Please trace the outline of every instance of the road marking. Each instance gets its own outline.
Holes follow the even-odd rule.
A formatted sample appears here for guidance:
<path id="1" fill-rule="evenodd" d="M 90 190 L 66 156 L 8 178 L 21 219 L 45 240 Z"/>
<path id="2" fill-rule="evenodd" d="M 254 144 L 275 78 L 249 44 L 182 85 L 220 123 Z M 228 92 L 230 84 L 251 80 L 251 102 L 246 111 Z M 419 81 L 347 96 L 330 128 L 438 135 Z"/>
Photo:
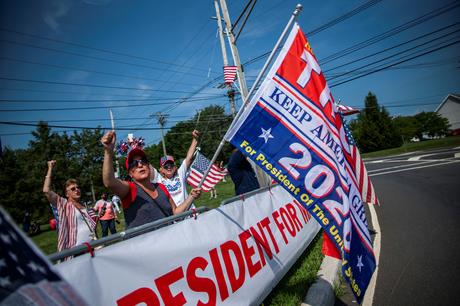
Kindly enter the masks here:
<path id="1" fill-rule="evenodd" d="M 432 167 L 449 164 L 455 163 L 459 163 L 460 161 L 452 161 L 448 162 L 429 165 L 421 166 L 414 167 L 397 170 L 384 172 L 371 174 L 368 176 L 376 176 L 388 174 L 400 172 L 406 171 L 419 169 L 423 168 Z"/>
<path id="2" fill-rule="evenodd" d="M 417 161 L 421 159 L 422 158 L 435 155 L 439 155 L 440 153 L 444 153 L 442 152 L 436 152 L 436 153 L 421 155 L 415 156 L 408 159 L 408 161 Z M 448 152 L 450 152 L 449 150 Z"/>
<path id="3" fill-rule="evenodd" d="M 377 215 L 375 210 L 374 205 L 369 205 L 369 208 L 371 216 L 372 223 L 375 233 L 376 231 L 374 240 L 373 245 L 374 254 L 376 262 L 376 268 L 371 279 L 365 294 L 362 305 L 365 306 L 370 306 L 373 304 L 373 300 L 375 292 L 377 276 L 379 267 L 379 262 L 381 246 L 381 233 Z"/>
<path id="4" fill-rule="evenodd" d="M 394 169 L 406 167 L 410 167 L 414 165 L 415 164 L 411 164 L 409 165 L 405 164 L 403 165 L 402 165 L 390 167 L 378 169 L 368 170 L 368 173 L 372 173 L 391 169 Z M 431 160 L 429 161 L 422 161 L 416 164 L 418 166 L 422 164 L 425 164 L 435 162 L 440 160 Z M 446 160 L 442 160 L 440 161 L 444 161 Z"/>

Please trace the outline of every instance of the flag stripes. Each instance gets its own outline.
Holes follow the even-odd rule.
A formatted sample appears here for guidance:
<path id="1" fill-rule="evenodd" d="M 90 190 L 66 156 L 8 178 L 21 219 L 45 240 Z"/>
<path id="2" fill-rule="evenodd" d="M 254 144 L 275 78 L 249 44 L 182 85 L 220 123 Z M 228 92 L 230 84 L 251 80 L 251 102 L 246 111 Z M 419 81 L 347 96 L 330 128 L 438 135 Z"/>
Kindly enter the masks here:
<path id="1" fill-rule="evenodd" d="M 358 113 L 361 111 L 352 107 L 340 104 L 338 104 L 337 107 L 338 111 L 344 116 L 346 116 Z"/>
<path id="2" fill-rule="evenodd" d="M 237 70 L 237 66 L 224 66 L 224 83 L 232 85 L 236 77 Z"/>
<path id="3" fill-rule="evenodd" d="M 355 171 L 356 180 L 358 184 L 358 188 L 361 192 L 362 200 L 367 203 L 380 205 L 379 204 L 374 188 L 367 171 L 356 144 L 353 138 L 350 130 L 345 121 L 343 121 L 343 125 L 346 137 L 350 146 L 351 152 L 352 166 Z"/>
<path id="4" fill-rule="evenodd" d="M 210 162 L 205 156 L 198 152 L 196 157 L 193 163 L 192 162 L 190 173 L 187 179 L 187 183 L 194 188 L 198 186 L 203 177 L 206 170 L 209 166 Z M 207 192 L 213 188 L 219 181 L 223 179 L 228 172 L 226 168 L 220 168 L 214 164 L 211 169 L 203 183 L 201 187 L 204 192 Z"/>

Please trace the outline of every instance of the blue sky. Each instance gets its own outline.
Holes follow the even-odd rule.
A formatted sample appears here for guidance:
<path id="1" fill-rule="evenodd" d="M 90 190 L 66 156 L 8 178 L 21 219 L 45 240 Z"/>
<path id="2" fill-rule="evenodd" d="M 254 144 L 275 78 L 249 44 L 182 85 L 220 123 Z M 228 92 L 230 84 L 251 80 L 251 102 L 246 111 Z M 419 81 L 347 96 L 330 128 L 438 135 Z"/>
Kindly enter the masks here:
<path id="1" fill-rule="evenodd" d="M 131 129 L 118 132 L 118 138 L 125 138 L 131 132 L 146 139 L 147 144 L 158 143 L 160 139 L 159 126 L 154 114 L 160 111 L 169 115 L 167 127 L 193 116 L 200 109 L 212 104 L 222 105 L 230 112 L 224 90 L 217 88 L 220 82 L 210 82 L 222 73 L 222 55 L 216 33 L 217 28 L 213 1 L 196 1 L 38 0 L 2 0 L 0 10 L 0 122 L 35 123 L 40 120 L 48 121 L 50 125 L 86 127 L 110 127 L 108 108 L 112 107 L 117 126 Z M 300 2 L 305 7 L 297 20 L 304 32 L 308 33 L 367 3 L 368 8 L 317 33 L 307 36 L 326 76 L 334 98 L 347 105 L 362 107 L 364 98 L 369 91 L 375 93 L 380 104 L 386 106 L 392 115 L 410 115 L 423 111 L 433 111 L 448 93 L 460 93 L 460 58 L 459 31 L 460 12 L 459 1 L 400 1 L 396 0 L 368 1 L 317 0 Z M 284 0 L 258 1 L 237 43 L 242 63 L 247 62 L 272 49 L 298 1 Z M 1 145 L 13 148 L 26 148 L 34 127 L 0 124 Z M 403 59 L 404 55 L 416 56 L 423 52 L 427 54 L 388 69 L 338 85 L 341 81 L 356 75 L 352 70 L 359 68 L 369 71 L 382 62 L 369 66 L 372 62 L 389 57 L 382 64 Z M 373 44 L 366 43 L 350 54 L 347 49 L 436 10 L 436 15 Z M 266 58 L 244 66 L 249 88 Z M 236 20 L 247 1 L 227 1 L 232 22 Z M 53 131 L 67 131 L 71 132 L 72 128 L 53 128 Z M 182 98 L 190 98 L 185 103 L 173 104 Z M 338 79 L 333 77 L 346 72 L 350 73 Z M 49 110 L 57 108 L 74 108 L 70 110 Z M 148 131 L 135 128 L 156 128 Z M 24 111 L 32 109 L 44 109 L 40 111 Z M 377 52 L 381 53 L 358 61 Z"/>

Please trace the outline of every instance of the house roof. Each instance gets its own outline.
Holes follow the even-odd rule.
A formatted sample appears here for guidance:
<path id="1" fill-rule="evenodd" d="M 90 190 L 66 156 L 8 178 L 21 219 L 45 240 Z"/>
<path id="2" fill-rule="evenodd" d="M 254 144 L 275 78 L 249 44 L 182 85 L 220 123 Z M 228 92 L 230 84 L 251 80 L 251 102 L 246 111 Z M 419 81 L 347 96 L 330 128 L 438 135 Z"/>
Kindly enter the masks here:
<path id="1" fill-rule="evenodd" d="M 450 100 L 457 103 L 460 103 L 460 94 L 452 94 L 452 93 L 448 95 L 445 98 L 436 109 L 435 112 L 438 112 L 448 100 Z"/>

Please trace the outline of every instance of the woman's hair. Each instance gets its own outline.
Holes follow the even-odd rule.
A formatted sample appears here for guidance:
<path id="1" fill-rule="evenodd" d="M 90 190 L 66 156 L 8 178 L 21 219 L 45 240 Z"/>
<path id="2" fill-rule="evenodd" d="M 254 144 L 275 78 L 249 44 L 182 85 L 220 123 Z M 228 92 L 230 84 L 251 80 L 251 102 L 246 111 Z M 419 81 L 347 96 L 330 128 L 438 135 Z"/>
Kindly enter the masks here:
<path id="1" fill-rule="evenodd" d="M 71 178 L 69 179 L 65 182 L 64 189 L 64 194 L 67 191 L 67 187 L 71 185 L 75 185 L 78 184 L 76 179 Z"/>

